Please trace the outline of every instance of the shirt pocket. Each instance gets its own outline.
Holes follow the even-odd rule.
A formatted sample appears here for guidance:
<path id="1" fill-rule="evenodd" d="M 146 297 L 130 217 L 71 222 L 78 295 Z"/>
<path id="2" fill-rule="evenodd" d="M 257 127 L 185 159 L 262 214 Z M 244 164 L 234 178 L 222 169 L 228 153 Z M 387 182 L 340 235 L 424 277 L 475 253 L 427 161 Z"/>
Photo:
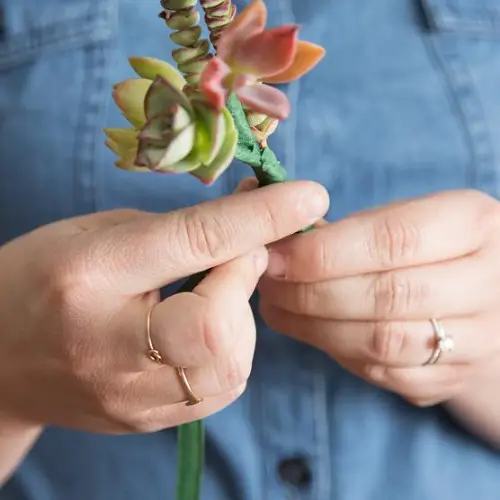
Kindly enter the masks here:
<path id="1" fill-rule="evenodd" d="M 93 203 L 92 164 L 96 118 L 105 105 L 105 93 L 109 90 L 104 78 L 106 66 L 109 58 L 106 51 L 113 36 L 113 0 L 47 0 L 43 2 L 32 0 L 2 2 L 3 23 L 0 41 L 0 169 L 2 176 L 0 187 L 0 242 L 48 222 L 92 209 Z M 14 206 L 17 210 L 6 210 Z"/>
<path id="2" fill-rule="evenodd" d="M 499 194 L 500 144 L 500 4 L 497 0 L 421 0 L 429 25 L 433 49 L 450 90 L 450 94 L 457 116 L 461 123 L 465 140 L 468 146 L 468 159 L 467 182 L 470 187 L 481 189 L 495 196 Z"/>

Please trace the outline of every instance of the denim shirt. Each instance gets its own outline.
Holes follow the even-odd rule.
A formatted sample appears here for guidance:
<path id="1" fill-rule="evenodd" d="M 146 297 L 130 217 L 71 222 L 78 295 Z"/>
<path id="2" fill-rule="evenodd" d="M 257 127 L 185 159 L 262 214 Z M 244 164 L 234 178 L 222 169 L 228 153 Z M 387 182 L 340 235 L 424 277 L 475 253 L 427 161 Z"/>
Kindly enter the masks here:
<path id="1" fill-rule="evenodd" d="M 294 112 L 272 138 L 271 144 L 293 177 L 313 179 L 327 186 L 332 200 L 329 221 L 400 198 L 465 187 L 484 190 L 494 196 L 499 196 L 500 146 L 500 2 L 494 0 L 267 0 L 271 23 L 295 22 L 302 25 L 301 37 L 326 46 L 327 57 L 309 76 L 286 87 Z M 497 500 L 500 496 L 500 454 L 458 426 L 442 407 L 417 409 L 391 393 L 377 389 L 344 371 L 324 354 L 271 331 L 258 319 L 258 348 L 249 387 L 241 400 L 207 420 L 207 460 L 203 500 Z M 157 18 L 158 0 L 4 0 L 0 46 L 0 243 L 53 220 L 122 206 L 162 212 L 228 194 L 248 169 L 236 164 L 209 190 L 189 176 L 162 176 L 124 172 L 113 167 L 114 157 L 103 145 L 102 127 L 124 124 L 110 98 L 111 84 L 132 76 L 126 57 L 139 54 L 168 59 L 171 48 L 167 29 Z M 144 435 L 106 436 L 48 428 L 0 496 L 0 500 L 169 500 L 174 498 L 176 430 Z"/>

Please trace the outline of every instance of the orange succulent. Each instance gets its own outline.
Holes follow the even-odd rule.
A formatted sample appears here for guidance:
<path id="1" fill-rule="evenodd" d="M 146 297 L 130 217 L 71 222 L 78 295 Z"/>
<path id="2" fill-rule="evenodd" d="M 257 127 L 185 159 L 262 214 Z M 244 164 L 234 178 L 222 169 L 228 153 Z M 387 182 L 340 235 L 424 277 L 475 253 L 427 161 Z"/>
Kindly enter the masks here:
<path id="1" fill-rule="evenodd" d="M 255 0 L 224 30 L 217 45 L 217 55 L 209 61 L 200 78 L 199 88 L 206 98 L 216 109 L 221 110 L 224 106 L 230 93 L 234 92 L 242 104 L 255 112 L 263 113 L 272 118 L 283 119 L 287 117 L 290 111 L 290 105 L 285 93 L 265 83 L 286 83 L 299 78 L 312 69 L 322 58 L 325 52 L 322 47 L 308 42 L 298 40 L 299 27 L 295 25 L 287 25 L 265 30 L 267 19 L 267 10 L 263 0 Z"/>

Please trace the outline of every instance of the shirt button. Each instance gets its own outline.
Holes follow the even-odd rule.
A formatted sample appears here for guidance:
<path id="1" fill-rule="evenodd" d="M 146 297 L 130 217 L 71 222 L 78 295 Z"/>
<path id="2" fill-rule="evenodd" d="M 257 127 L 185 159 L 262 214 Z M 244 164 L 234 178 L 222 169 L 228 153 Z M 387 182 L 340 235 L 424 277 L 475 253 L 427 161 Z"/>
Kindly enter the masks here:
<path id="1" fill-rule="evenodd" d="M 278 467 L 278 473 L 282 481 L 298 488 L 302 488 L 306 487 L 311 483 L 312 475 L 308 462 L 304 457 L 296 457 L 283 460 Z"/>

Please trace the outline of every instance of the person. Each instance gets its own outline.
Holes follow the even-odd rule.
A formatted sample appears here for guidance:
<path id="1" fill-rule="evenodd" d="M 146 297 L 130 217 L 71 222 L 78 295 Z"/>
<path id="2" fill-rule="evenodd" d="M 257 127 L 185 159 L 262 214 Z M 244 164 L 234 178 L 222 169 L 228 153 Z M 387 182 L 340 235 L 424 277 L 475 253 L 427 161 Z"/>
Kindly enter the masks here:
<path id="1" fill-rule="evenodd" d="M 112 154 L 104 148 L 102 127 L 124 123 L 110 102 L 111 85 L 130 76 L 126 58 L 134 55 L 167 58 L 171 47 L 165 26 L 156 18 L 158 3 L 101 0 L 3 2 L 0 72 L 1 153 L 0 214 L 0 471 L 2 500 L 150 500 L 175 498 L 176 425 L 206 417 L 207 445 L 203 498 L 209 500 L 315 499 L 322 500 L 497 499 L 500 484 L 500 406 L 498 402 L 500 330 L 500 209 L 499 202 L 500 49 L 494 0 L 329 0 L 267 2 L 271 24 L 301 23 L 301 37 L 327 47 L 326 59 L 308 76 L 285 87 L 294 111 L 269 141 L 295 182 L 255 190 L 246 167 L 236 164 L 209 190 L 190 177 L 124 172 L 114 168 Z M 172 294 L 184 277 L 210 267 L 215 268 L 193 293 Z M 189 407 L 175 367 L 182 367 L 194 394 L 204 400 Z M 148 358 L 148 334 L 163 364 Z M 290 236 L 312 222 L 318 229 L 301 235 Z"/>

